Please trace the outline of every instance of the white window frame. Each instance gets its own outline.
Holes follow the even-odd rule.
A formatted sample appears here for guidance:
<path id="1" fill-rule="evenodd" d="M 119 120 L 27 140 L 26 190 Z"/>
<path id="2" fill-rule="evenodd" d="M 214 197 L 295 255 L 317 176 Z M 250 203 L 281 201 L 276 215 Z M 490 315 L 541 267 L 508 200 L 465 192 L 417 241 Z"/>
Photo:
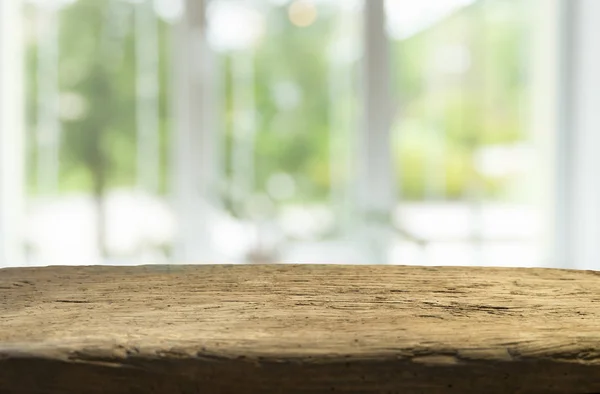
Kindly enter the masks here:
<path id="1" fill-rule="evenodd" d="M 217 262 L 218 256 L 214 255 L 211 239 L 211 217 L 218 202 L 214 198 L 219 174 L 220 138 L 217 125 L 216 96 L 218 90 L 216 86 L 214 54 L 207 43 L 207 28 L 206 13 L 209 0 L 185 0 L 185 11 L 175 27 L 173 44 L 172 71 L 173 89 L 172 93 L 174 128 L 171 157 L 173 202 L 179 231 L 175 241 L 173 257 L 178 262 L 197 260 L 198 256 L 203 256 L 211 262 Z"/>
<path id="2" fill-rule="evenodd" d="M 556 107 L 559 119 L 556 137 L 555 193 L 556 203 L 555 244 L 557 265 L 568 268 L 587 269 L 600 269 L 600 71 L 600 2 L 593 0 L 560 0 L 558 4 L 559 25 L 560 29 L 559 51 L 560 67 L 558 76 L 559 86 Z"/>
<path id="3" fill-rule="evenodd" d="M 537 176 L 541 182 L 538 190 L 550 192 L 538 197 L 542 208 L 542 227 L 547 256 L 542 262 L 544 266 L 579 269 L 600 269 L 600 150 L 600 2 L 593 0 L 532 0 L 532 11 L 537 18 L 533 30 L 533 61 L 531 95 L 532 112 L 531 127 L 535 141 L 541 152 Z"/>
<path id="4" fill-rule="evenodd" d="M 0 1 L 0 266 L 18 266 L 24 264 L 23 235 L 25 190 L 24 109 L 24 93 L 23 82 L 24 56 L 22 31 L 21 0 L 11 0 L 9 1 Z"/>

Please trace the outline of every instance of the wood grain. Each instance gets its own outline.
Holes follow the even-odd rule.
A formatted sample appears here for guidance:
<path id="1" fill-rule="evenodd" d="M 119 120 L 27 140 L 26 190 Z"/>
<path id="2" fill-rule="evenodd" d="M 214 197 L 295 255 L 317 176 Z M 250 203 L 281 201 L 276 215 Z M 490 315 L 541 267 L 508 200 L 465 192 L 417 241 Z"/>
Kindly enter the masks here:
<path id="1" fill-rule="evenodd" d="M 600 393 L 600 274 L 596 272 L 541 269 L 525 269 L 385 266 L 254 265 L 238 266 L 49 267 L 0 270 L 0 393 L 328 393 L 333 392 L 378 393 Z"/>

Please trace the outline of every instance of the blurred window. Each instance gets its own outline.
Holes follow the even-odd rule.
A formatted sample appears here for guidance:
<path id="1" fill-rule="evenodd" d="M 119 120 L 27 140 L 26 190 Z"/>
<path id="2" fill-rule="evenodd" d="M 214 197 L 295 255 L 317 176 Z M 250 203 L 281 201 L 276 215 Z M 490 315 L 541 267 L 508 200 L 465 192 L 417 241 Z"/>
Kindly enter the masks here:
<path id="1" fill-rule="evenodd" d="M 361 175 L 357 168 L 361 137 L 367 134 L 363 106 L 364 10 L 375 2 L 356 0 L 218 0 L 187 2 L 183 0 L 28 0 L 23 5 L 24 24 L 27 193 L 26 225 L 23 243 L 30 264 L 108 262 L 119 263 L 170 262 L 178 236 L 194 231 L 182 224 L 174 198 L 178 155 L 177 130 L 188 121 L 176 107 L 190 98 L 178 91 L 176 50 L 182 45 L 193 52 L 184 84 L 204 92 L 212 101 L 209 114 L 194 100 L 190 110 L 216 119 L 211 130 L 197 123 L 186 127 L 215 136 L 217 164 L 206 197 L 210 207 L 198 221 L 206 222 L 215 254 L 195 253 L 184 258 L 200 262 L 247 261 L 280 261 L 370 263 L 372 251 L 358 243 L 367 226 L 357 219 L 355 199 Z M 388 145 L 393 154 L 392 178 L 398 192 L 389 227 L 390 241 L 382 251 L 386 262 L 404 264 L 442 264 L 533 265 L 542 263 L 540 196 L 546 193 L 537 170 L 543 157 L 531 134 L 529 102 L 533 22 L 530 0 L 386 0 L 385 5 L 391 74 L 379 76 L 391 86 L 393 118 Z M 179 26 L 190 12 L 207 22 L 180 33 Z M 201 47 L 214 54 L 212 73 L 206 73 Z M 198 145 L 197 155 L 208 154 Z"/>

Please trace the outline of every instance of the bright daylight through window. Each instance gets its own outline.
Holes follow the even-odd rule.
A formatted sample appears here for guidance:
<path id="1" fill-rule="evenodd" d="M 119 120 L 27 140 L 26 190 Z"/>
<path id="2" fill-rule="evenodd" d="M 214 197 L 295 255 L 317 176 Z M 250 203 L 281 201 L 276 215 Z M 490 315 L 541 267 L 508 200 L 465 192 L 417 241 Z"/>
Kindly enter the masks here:
<path id="1" fill-rule="evenodd" d="M 2 136 L 25 144 L 20 156 L 12 161 L 23 163 L 23 174 L 10 177 L 22 190 L 19 237 L 3 237 L 19 255 L 20 264 L 126 264 L 180 262 L 313 262 L 409 264 L 544 265 L 548 254 L 545 196 L 553 192 L 546 180 L 554 171 L 547 152 L 553 138 L 534 132 L 532 103 L 536 48 L 534 0 L 367 0 L 18 0 L 12 10 L 20 22 L 2 30 L 2 43 L 22 32 L 20 70 L 0 69 L 3 76 L 22 74 L 22 100 L 1 100 L 0 113 L 24 113 L 23 125 Z M 0 187 L 4 199 L 19 199 Z"/>

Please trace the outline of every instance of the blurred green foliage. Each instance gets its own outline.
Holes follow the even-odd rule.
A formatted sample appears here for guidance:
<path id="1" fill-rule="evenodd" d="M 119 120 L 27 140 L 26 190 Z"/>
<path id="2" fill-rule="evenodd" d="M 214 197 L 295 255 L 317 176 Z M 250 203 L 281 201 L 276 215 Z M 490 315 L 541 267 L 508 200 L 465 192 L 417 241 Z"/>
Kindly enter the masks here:
<path id="1" fill-rule="evenodd" d="M 515 143 L 526 138 L 523 122 L 523 96 L 526 91 L 526 13 L 520 0 L 489 0 L 466 7 L 433 26 L 409 38 L 393 42 L 393 72 L 397 117 L 393 130 L 398 182 L 404 199 L 423 199 L 426 194 L 425 173 L 432 146 L 442 141 L 444 149 L 439 160 L 443 174 L 445 198 L 456 199 L 464 197 L 473 183 L 478 184 L 489 198 L 501 197 L 510 179 L 485 177 L 477 172 L 473 158 L 478 148 L 486 145 Z M 107 0 L 79 0 L 60 12 L 60 91 L 82 97 L 87 110 L 77 119 L 62 119 L 60 188 L 64 191 L 85 190 L 101 195 L 107 188 L 133 185 L 135 181 L 135 39 L 132 28 L 132 4 Z M 255 146 L 257 191 L 264 191 L 271 175 L 280 171 L 292 175 L 297 183 L 296 201 L 316 201 L 325 200 L 330 192 L 330 116 L 339 108 L 332 108 L 328 79 L 330 74 L 328 53 L 337 10 L 323 6 L 316 23 L 306 28 L 296 27 L 288 21 L 285 7 L 273 7 L 266 15 L 266 33 L 255 52 L 255 98 L 258 111 L 258 127 Z M 172 131 L 169 106 L 170 26 L 160 21 L 160 128 L 163 153 L 161 160 L 163 193 L 168 190 L 168 137 Z M 223 71 L 224 110 L 221 119 L 224 132 L 225 163 L 230 162 L 232 129 L 236 121 L 232 101 L 232 56 L 221 54 L 218 68 Z M 445 72 L 431 52 L 444 47 L 467 48 L 469 66 L 461 72 Z M 28 118 L 30 130 L 34 130 L 36 121 L 36 41 L 32 40 L 28 49 Z M 282 109 L 273 92 L 281 84 L 292 87 L 298 101 Z M 359 77 L 359 64 L 355 62 L 338 71 Z M 353 97 L 341 97 L 333 104 L 358 103 L 358 84 Z M 29 147 L 29 163 L 36 161 L 37 152 L 33 141 Z M 29 173 L 32 193 L 35 174 L 32 165 Z M 30 5 L 26 13 L 31 20 L 35 11 Z M 231 174 L 231 167 L 224 164 L 225 178 Z M 348 130 L 348 143 L 352 143 L 354 130 Z M 351 123 L 357 113 L 347 113 Z"/>

